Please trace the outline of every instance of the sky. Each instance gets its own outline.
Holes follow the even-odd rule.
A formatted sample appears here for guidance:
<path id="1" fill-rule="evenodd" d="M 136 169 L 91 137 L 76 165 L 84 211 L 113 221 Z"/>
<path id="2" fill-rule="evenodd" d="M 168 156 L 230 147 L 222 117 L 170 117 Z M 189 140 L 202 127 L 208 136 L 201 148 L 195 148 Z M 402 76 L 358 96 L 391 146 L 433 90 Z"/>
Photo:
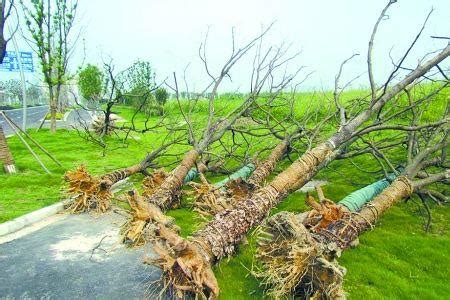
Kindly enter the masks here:
<path id="1" fill-rule="evenodd" d="M 71 62 L 71 69 L 75 70 L 82 62 L 102 65 L 102 61 L 112 60 L 116 70 L 123 70 L 138 59 L 150 61 L 156 72 L 158 81 L 166 79 L 171 82 L 173 71 L 181 78 L 187 65 L 186 79 L 191 90 L 201 90 L 209 81 L 198 55 L 198 49 L 208 31 L 207 55 L 211 70 L 217 74 L 221 66 L 231 53 L 231 31 L 234 27 L 237 48 L 259 34 L 263 28 L 274 22 L 273 26 L 264 39 L 264 46 L 288 45 L 292 53 L 300 52 L 299 56 L 289 64 L 289 71 L 305 65 L 305 68 L 298 78 L 300 82 L 308 74 L 312 73 L 299 88 L 305 90 L 330 89 L 334 87 L 334 78 L 342 61 L 355 53 L 361 54 L 344 67 L 343 81 L 363 74 L 354 84 L 354 88 L 368 86 L 366 58 L 369 38 L 374 24 L 387 0 L 318 0 L 314 1 L 296 0 L 246 0 L 210 1 L 202 0 L 79 0 L 76 30 L 81 32 L 81 38 L 77 44 L 77 50 Z M 431 35 L 450 37 L 450 0 L 400 0 L 388 10 L 388 18 L 382 22 L 375 39 L 374 54 L 374 75 L 379 83 L 385 78 L 392 68 L 389 52 L 397 61 L 414 38 L 430 10 L 434 9 L 423 35 L 405 65 L 413 68 L 424 54 L 446 46 L 447 40 L 430 38 Z M 225 81 L 220 91 L 247 91 L 250 83 L 250 68 L 253 56 L 253 51 L 231 70 L 231 80 Z M 19 40 L 20 48 L 27 48 L 26 44 Z M 442 65 L 447 69 L 450 64 L 448 59 Z"/>

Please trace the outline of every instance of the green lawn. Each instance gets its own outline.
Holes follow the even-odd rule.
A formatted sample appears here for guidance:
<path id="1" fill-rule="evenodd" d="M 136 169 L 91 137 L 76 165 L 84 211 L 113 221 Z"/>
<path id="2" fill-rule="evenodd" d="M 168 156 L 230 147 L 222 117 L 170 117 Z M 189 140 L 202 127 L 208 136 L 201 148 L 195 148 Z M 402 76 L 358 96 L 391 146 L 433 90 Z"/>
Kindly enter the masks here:
<path id="1" fill-rule="evenodd" d="M 345 287 L 350 299 L 410 298 L 433 299 L 441 299 L 450 296 L 450 286 L 447 281 L 450 276 L 450 241 L 449 228 L 450 210 L 449 206 L 431 207 L 433 218 L 432 229 L 430 233 L 423 232 L 424 214 L 416 198 L 408 202 L 397 205 L 381 218 L 374 230 L 363 235 L 357 248 L 345 252 L 340 260 L 341 264 L 347 268 L 348 273 L 345 279 Z M 78 164 L 85 164 L 93 174 L 100 174 L 139 162 L 147 152 L 158 146 L 161 137 L 161 133 L 150 133 L 135 139 L 129 139 L 126 145 L 116 138 L 108 138 L 109 149 L 106 151 L 83 139 L 74 131 L 60 130 L 54 135 L 45 130 L 38 132 L 30 130 L 30 134 L 61 161 L 63 168 L 59 168 L 48 159 L 42 156 L 45 163 L 53 173 L 46 174 L 16 137 L 9 138 L 8 142 L 15 159 L 19 174 L 11 175 L 0 174 L 0 222 L 6 221 L 58 201 L 64 197 L 62 177 L 65 171 L 75 168 Z M 263 297 L 263 290 L 249 273 L 253 263 L 252 255 L 255 249 L 255 242 L 253 236 L 249 234 L 248 243 L 240 246 L 237 256 L 229 260 L 224 260 L 214 268 L 221 288 L 221 299 L 247 299 Z M 329 168 L 323 170 L 316 177 L 330 181 L 325 190 L 327 197 L 337 201 L 354 190 L 377 179 L 370 177 L 348 162 L 339 161 L 331 164 Z M 182 235 L 187 236 L 201 226 L 200 218 L 192 217 L 194 213 L 189 208 L 189 199 L 185 199 L 183 206 L 179 209 L 168 212 L 182 229 Z M 286 210 L 297 212 L 307 209 L 304 203 L 305 194 L 300 193 L 292 193 L 275 211 Z M 133 112 L 130 108 L 118 107 L 113 110 L 129 121 Z M 354 161 L 368 168 L 373 166 L 366 158 L 362 157 Z M 222 110 L 229 110 L 236 106 L 236 101 L 226 104 L 219 102 Z M 199 105 L 196 112 L 198 118 L 204 117 L 206 106 Z M 175 110 L 176 106 L 173 102 L 166 105 L 166 110 Z M 133 179 L 137 187 L 142 176 L 137 175 Z M 138 115 L 138 123 L 142 126 L 143 115 Z M 314 95 L 302 95 L 307 98 Z M 280 169 L 287 165 L 285 161 Z M 173 118 L 181 118 L 179 114 Z M 161 161 L 167 162 L 169 157 Z M 182 152 L 183 148 L 175 151 Z"/>

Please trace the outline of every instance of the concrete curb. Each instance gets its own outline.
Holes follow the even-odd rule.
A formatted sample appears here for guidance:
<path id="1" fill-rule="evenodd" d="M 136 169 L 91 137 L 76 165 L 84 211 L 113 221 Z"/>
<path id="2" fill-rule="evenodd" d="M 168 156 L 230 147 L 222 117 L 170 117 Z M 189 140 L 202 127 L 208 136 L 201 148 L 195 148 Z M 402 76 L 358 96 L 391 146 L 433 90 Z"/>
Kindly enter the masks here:
<path id="1" fill-rule="evenodd" d="M 54 204 L 32 212 L 1 224 L 0 225 L 0 237 L 17 231 L 25 227 L 42 220 L 46 218 L 64 210 L 64 206 L 70 202 L 70 199 L 67 199 Z"/>
<path id="2" fill-rule="evenodd" d="M 51 205 L 32 212 L 16 218 L 10 221 L 5 222 L 0 224 L 0 237 L 13 233 L 33 224 L 41 221 L 44 219 L 63 211 L 65 206 L 70 203 L 71 199 L 69 198 Z M 129 178 L 118 182 L 111 187 L 111 191 L 114 193 L 125 187 Z"/>

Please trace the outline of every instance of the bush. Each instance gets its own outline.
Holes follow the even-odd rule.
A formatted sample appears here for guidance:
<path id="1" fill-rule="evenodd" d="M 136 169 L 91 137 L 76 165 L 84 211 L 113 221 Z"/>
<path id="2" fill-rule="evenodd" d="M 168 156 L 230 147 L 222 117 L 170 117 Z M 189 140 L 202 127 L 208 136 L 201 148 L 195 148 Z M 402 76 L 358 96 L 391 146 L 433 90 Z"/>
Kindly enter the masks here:
<path id="1" fill-rule="evenodd" d="M 166 102 L 169 96 L 169 95 L 166 89 L 162 88 L 158 88 L 155 93 L 155 98 L 157 103 L 163 106 Z"/>

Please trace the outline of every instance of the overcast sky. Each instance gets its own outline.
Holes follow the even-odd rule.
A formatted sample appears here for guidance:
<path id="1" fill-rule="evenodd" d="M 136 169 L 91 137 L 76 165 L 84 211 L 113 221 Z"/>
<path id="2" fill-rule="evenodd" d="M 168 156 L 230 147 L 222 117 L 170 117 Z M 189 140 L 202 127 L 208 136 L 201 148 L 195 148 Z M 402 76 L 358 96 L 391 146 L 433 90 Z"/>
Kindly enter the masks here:
<path id="1" fill-rule="evenodd" d="M 206 84 L 207 78 L 197 54 L 199 46 L 209 28 L 209 35 L 207 53 L 213 70 L 217 70 L 231 52 L 231 28 L 235 27 L 237 46 L 261 32 L 261 28 L 275 21 L 274 26 L 265 39 L 265 45 L 291 44 L 292 52 L 303 51 L 297 60 L 290 64 L 291 68 L 303 65 L 307 67 L 305 73 L 313 71 L 312 75 L 303 85 L 303 89 L 330 89 L 334 83 L 334 77 L 342 61 L 354 53 L 362 54 L 345 69 L 347 79 L 366 70 L 367 45 L 373 25 L 387 0 L 362 1 L 358 0 L 277 0 L 240 0 L 215 1 L 211 0 L 79 0 L 77 31 L 81 28 L 87 51 L 85 62 L 99 64 L 112 57 L 117 70 L 125 68 L 137 59 L 150 60 L 160 81 L 175 72 L 181 76 L 184 68 L 190 63 L 187 75 L 190 86 L 198 90 Z M 374 65 L 376 78 L 381 80 L 391 68 L 389 52 L 392 47 L 392 57 L 398 58 L 414 38 L 430 9 L 434 10 L 423 36 L 408 62 L 413 67 L 424 53 L 445 47 L 447 40 L 430 39 L 430 35 L 450 36 L 450 0 L 400 0 L 388 11 L 389 19 L 383 22 L 375 41 Z M 225 84 L 222 90 L 248 90 L 250 58 L 242 61 L 231 73 L 233 82 Z M 71 63 L 72 70 L 82 62 L 83 45 L 79 41 L 76 55 Z M 367 73 L 356 83 L 356 87 L 367 84 Z M 447 60 L 443 67 L 450 65 Z"/>

